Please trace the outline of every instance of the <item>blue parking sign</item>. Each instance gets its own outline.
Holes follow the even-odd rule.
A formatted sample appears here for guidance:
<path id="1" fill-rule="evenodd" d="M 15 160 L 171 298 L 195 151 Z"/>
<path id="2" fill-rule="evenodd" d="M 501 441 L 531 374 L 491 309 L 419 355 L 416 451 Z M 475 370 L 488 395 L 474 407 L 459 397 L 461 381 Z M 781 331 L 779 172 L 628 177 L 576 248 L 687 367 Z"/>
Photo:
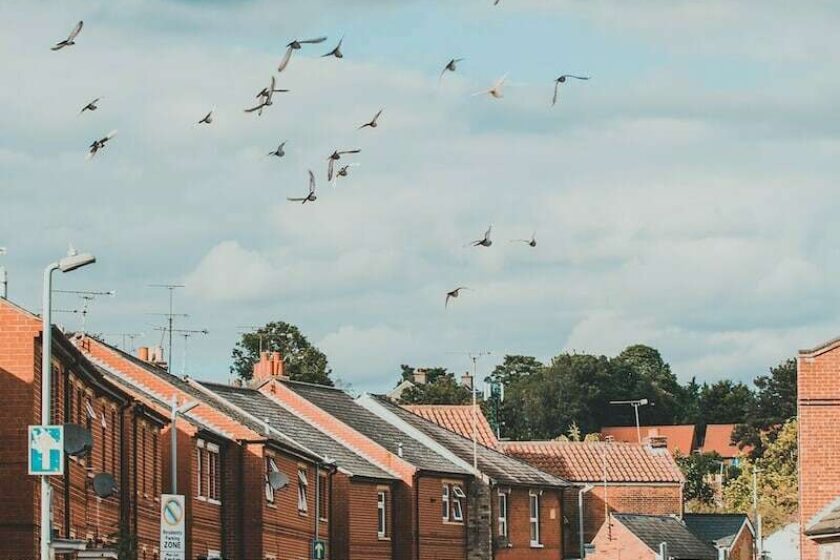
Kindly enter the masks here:
<path id="1" fill-rule="evenodd" d="M 64 433 L 63 426 L 39 425 L 31 425 L 28 430 L 28 463 L 30 475 L 62 475 L 64 463 Z"/>

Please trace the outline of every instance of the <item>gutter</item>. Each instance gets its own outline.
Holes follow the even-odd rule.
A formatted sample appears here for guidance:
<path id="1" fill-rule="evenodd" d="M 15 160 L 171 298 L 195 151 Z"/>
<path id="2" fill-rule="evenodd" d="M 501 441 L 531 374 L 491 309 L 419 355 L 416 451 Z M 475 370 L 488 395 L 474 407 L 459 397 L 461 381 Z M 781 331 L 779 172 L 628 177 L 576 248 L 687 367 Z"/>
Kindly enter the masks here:
<path id="1" fill-rule="evenodd" d="M 420 560 L 421 557 L 420 552 L 420 518 L 419 495 L 419 483 L 422 476 L 421 471 L 417 471 L 413 476 L 414 490 L 414 505 L 415 513 L 414 511 L 415 533 L 415 559 Z"/>

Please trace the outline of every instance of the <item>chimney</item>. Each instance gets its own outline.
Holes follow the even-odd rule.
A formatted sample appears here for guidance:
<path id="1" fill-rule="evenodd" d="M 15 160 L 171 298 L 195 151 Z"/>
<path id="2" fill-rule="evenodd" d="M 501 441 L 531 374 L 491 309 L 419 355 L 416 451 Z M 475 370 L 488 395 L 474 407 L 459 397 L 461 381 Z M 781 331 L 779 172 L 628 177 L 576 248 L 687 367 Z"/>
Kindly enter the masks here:
<path id="1" fill-rule="evenodd" d="M 164 354 L 162 346 L 155 346 L 148 349 L 148 362 L 155 366 L 163 369 L 167 369 L 167 363 L 164 358 Z"/>
<path id="2" fill-rule="evenodd" d="M 284 377 L 284 363 L 280 352 L 261 352 L 259 361 L 254 364 L 252 380 L 254 384 L 258 384 L 272 377 Z"/>
<path id="3" fill-rule="evenodd" d="M 271 356 L 272 371 L 271 371 L 273 376 L 278 377 L 284 377 L 284 363 L 280 352 L 274 352 Z"/>
<path id="4" fill-rule="evenodd" d="M 145 362 L 149 362 L 149 348 L 145 346 L 142 346 L 137 348 L 137 357 L 141 360 Z"/>
<path id="5" fill-rule="evenodd" d="M 413 375 L 413 380 L 415 384 L 420 385 L 425 385 L 427 382 L 427 370 L 424 368 L 416 368 Z"/>
<path id="6" fill-rule="evenodd" d="M 647 445 L 653 449 L 660 449 L 667 448 L 668 438 L 665 436 L 654 435 L 650 435 L 646 440 Z"/>
<path id="7" fill-rule="evenodd" d="M 471 391 L 473 390 L 473 376 L 469 372 L 465 372 L 461 377 L 461 383 L 463 386 Z"/>

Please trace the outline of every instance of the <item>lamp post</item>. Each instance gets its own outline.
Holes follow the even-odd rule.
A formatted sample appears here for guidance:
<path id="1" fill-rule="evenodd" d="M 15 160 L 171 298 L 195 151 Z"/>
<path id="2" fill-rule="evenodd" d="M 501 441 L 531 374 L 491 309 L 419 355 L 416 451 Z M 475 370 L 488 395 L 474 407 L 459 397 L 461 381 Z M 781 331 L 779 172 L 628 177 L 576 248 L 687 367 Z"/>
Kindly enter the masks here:
<path id="1" fill-rule="evenodd" d="M 200 404 L 196 401 L 191 401 L 178 406 L 177 396 L 173 394 L 171 402 L 171 458 L 170 462 L 171 466 L 171 493 L 177 496 L 177 435 L 176 424 L 178 414 L 184 415 Z"/>
<path id="2" fill-rule="evenodd" d="M 642 441 L 640 428 L 639 411 L 639 407 L 644 406 L 650 404 L 647 398 L 635 400 L 615 401 L 610 401 L 609 405 L 630 405 L 634 408 L 638 442 L 641 443 Z"/>
<path id="3" fill-rule="evenodd" d="M 95 256 L 86 253 L 80 254 L 71 248 L 67 256 L 56 262 L 50 264 L 44 270 L 42 306 L 41 405 L 41 425 L 50 425 L 51 411 L 51 346 L 52 342 L 51 321 L 51 308 L 52 274 L 56 269 L 65 273 L 96 262 Z M 50 560 L 51 524 L 51 486 L 46 475 L 41 478 L 40 505 L 41 520 L 40 527 L 40 548 L 41 560 Z"/>

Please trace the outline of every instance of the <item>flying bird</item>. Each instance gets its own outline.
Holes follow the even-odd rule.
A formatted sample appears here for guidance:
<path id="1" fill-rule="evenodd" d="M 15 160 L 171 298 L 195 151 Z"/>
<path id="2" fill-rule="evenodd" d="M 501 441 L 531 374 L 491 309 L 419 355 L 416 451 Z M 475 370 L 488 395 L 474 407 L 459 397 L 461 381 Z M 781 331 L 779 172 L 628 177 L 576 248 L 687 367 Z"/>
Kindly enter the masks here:
<path id="1" fill-rule="evenodd" d="M 501 98 L 503 97 L 502 88 L 507 78 L 507 74 L 504 74 L 491 88 L 472 94 L 475 96 L 479 95 L 488 94 L 497 99 Z"/>
<path id="2" fill-rule="evenodd" d="M 535 233 L 533 233 L 531 239 L 521 239 L 511 240 L 511 242 L 521 242 L 525 243 L 531 247 L 536 247 L 537 243 Z"/>
<path id="3" fill-rule="evenodd" d="M 566 82 L 567 78 L 571 78 L 579 80 L 587 80 L 591 79 L 587 76 L 566 75 L 562 75 L 554 80 L 554 92 L 552 102 L 552 107 L 556 104 L 558 96 L 559 90 L 560 85 Z"/>
<path id="4" fill-rule="evenodd" d="M 268 153 L 267 156 L 272 156 L 281 157 L 281 158 L 285 155 L 285 151 L 284 149 L 286 142 L 287 141 L 283 141 L 277 148 L 277 149 Z"/>
<path id="5" fill-rule="evenodd" d="M 215 107 L 214 107 L 200 120 L 196 123 L 195 122 L 196 125 L 201 124 L 210 124 L 213 122 L 213 118 L 215 109 Z"/>
<path id="6" fill-rule="evenodd" d="M 382 114 L 384 109 L 380 109 L 373 118 L 372 120 L 358 127 L 359 131 L 360 130 L 367 127 L 374 128 L 378 127 L 378 119 Z"/>
<path id="7" fill-rule="evenodd" d="M 57 43 L 50 50 L 57 51 L 66 47 L 70 46 L 75 45 L 75 39 L 78 35 L 82 29 L 83 25 L 83 21 L 79 21 L 70 33 L 68 37 L 64 40 Z"/>
<path id="8" fill-rule="evenodd" d="M 265 87 L 257 94 L 256 98 L 261 101 L 255 106 L 251 108 L 245 109 L 245 113 L 251 113 L 257 111 L 261 117 L 262 111 L 265 107 L 273 105 L 273 94 L 277 92 L 288 92 L 291 90 L 285 89 L 280 89 L 276 88 L 276 78 L 272 75 L 269 86 Z"/>
<path id="9" fill-rule="evenodd" d="M 458 298 L 462 290 L 469 290 L 470 288 L 462 286 L 454 289 L 448 292 L 447 292 L 445 300 L 445 308 L 447 308 L 449 300 L 453 298 Z"/>
<path id="10" fill-rule="evenodd" d="M 84 113 L 86 111 L 94 111 L 98 109 L 98 105 L 97 104 L 100 100 L 102 98 L 96 98 L 90 102 L 81 109 L 79 113 L 80 114 Z"/>
<path id="11" fill-rule="evenodd" d="M 343 41 L 343 35 L 339 42 L 335 48 L 329 52 L 321 56 L 323 57 L 328 57 L 332 56 L 339 59 L 343 58 L 344 54 L 340 51 Z"/>
<path id="12" fill-rule="evenodd" d="M 492 241 L 490 238 L 492 228 L 491 224 L 486 231 L 483 238 L 479 240 L 472 241 L 470 244 L 475 247 L 480 246 L 485 247 L 489 247 L 492 245 Z"/>
<path id="13" fill-rule="evenodd" d="M 446 72 L 455 72 L 457 68 L 458 63 L 464 60 L 464 58 L 454 58 L 449 61 L 443 69 L 440 74 L 439 79 L 439 83 L 443 77 Z"/>
<path id="14" fill-rule="evenodd" d="M 354 167 L 361 165 L 357 163 L 353 163 L 342 166 L 335 173 L 332 182 L 333 189 L 334 188 L 339 177 L 347 177 L 349 174 L 349 168 Z"/>
<path id="15" fill-rule="evenodd" d="M 294 198 L 290 197 L 286 199 L 293 202 L 301 202 L 303 205 L 307 202 L 314 202 L 317 198 L 315 193 L 316 187 L 314 173 L 310 170 L 308 170 L 309 176 L 309 193 L 306 197 L 298 198 Z"/>
<path id="16" fill-rule="evenodd" d="M 342 155 L 353 154 L 361 153 L 361 149 L 353 149 L 351 150 L 345 150 L 341 151 L 337 150 L 332 153 L 328 158 L 328 170 L 327 177 L 328 181 L 332 181 L 334 173 L 334 167 L 336 161 L 340 160 Z"/>
<path id="17" fill-rule="evenodd" d="M 104 137 L 100 139 L 94 141 L 90 144 L 87 159 L 90 159 L 94 157 L 98 151 L 105 147 L 106 143 L 112 139 L 116 135 L 117 131 L 113 130 Z"/>
<path id="18" fill-rule="evenodd" d="M 328 37 L 319 37 L 314 39 L 300 40 L 295 40 L 287 44 L 287 49 L 281 62 L 279 63 L 277 71 L 282 72 L 287 66 L 291 58 L 293 51 L 301 49 L 303 44 L 316 44 L 324 42 Z"/>

